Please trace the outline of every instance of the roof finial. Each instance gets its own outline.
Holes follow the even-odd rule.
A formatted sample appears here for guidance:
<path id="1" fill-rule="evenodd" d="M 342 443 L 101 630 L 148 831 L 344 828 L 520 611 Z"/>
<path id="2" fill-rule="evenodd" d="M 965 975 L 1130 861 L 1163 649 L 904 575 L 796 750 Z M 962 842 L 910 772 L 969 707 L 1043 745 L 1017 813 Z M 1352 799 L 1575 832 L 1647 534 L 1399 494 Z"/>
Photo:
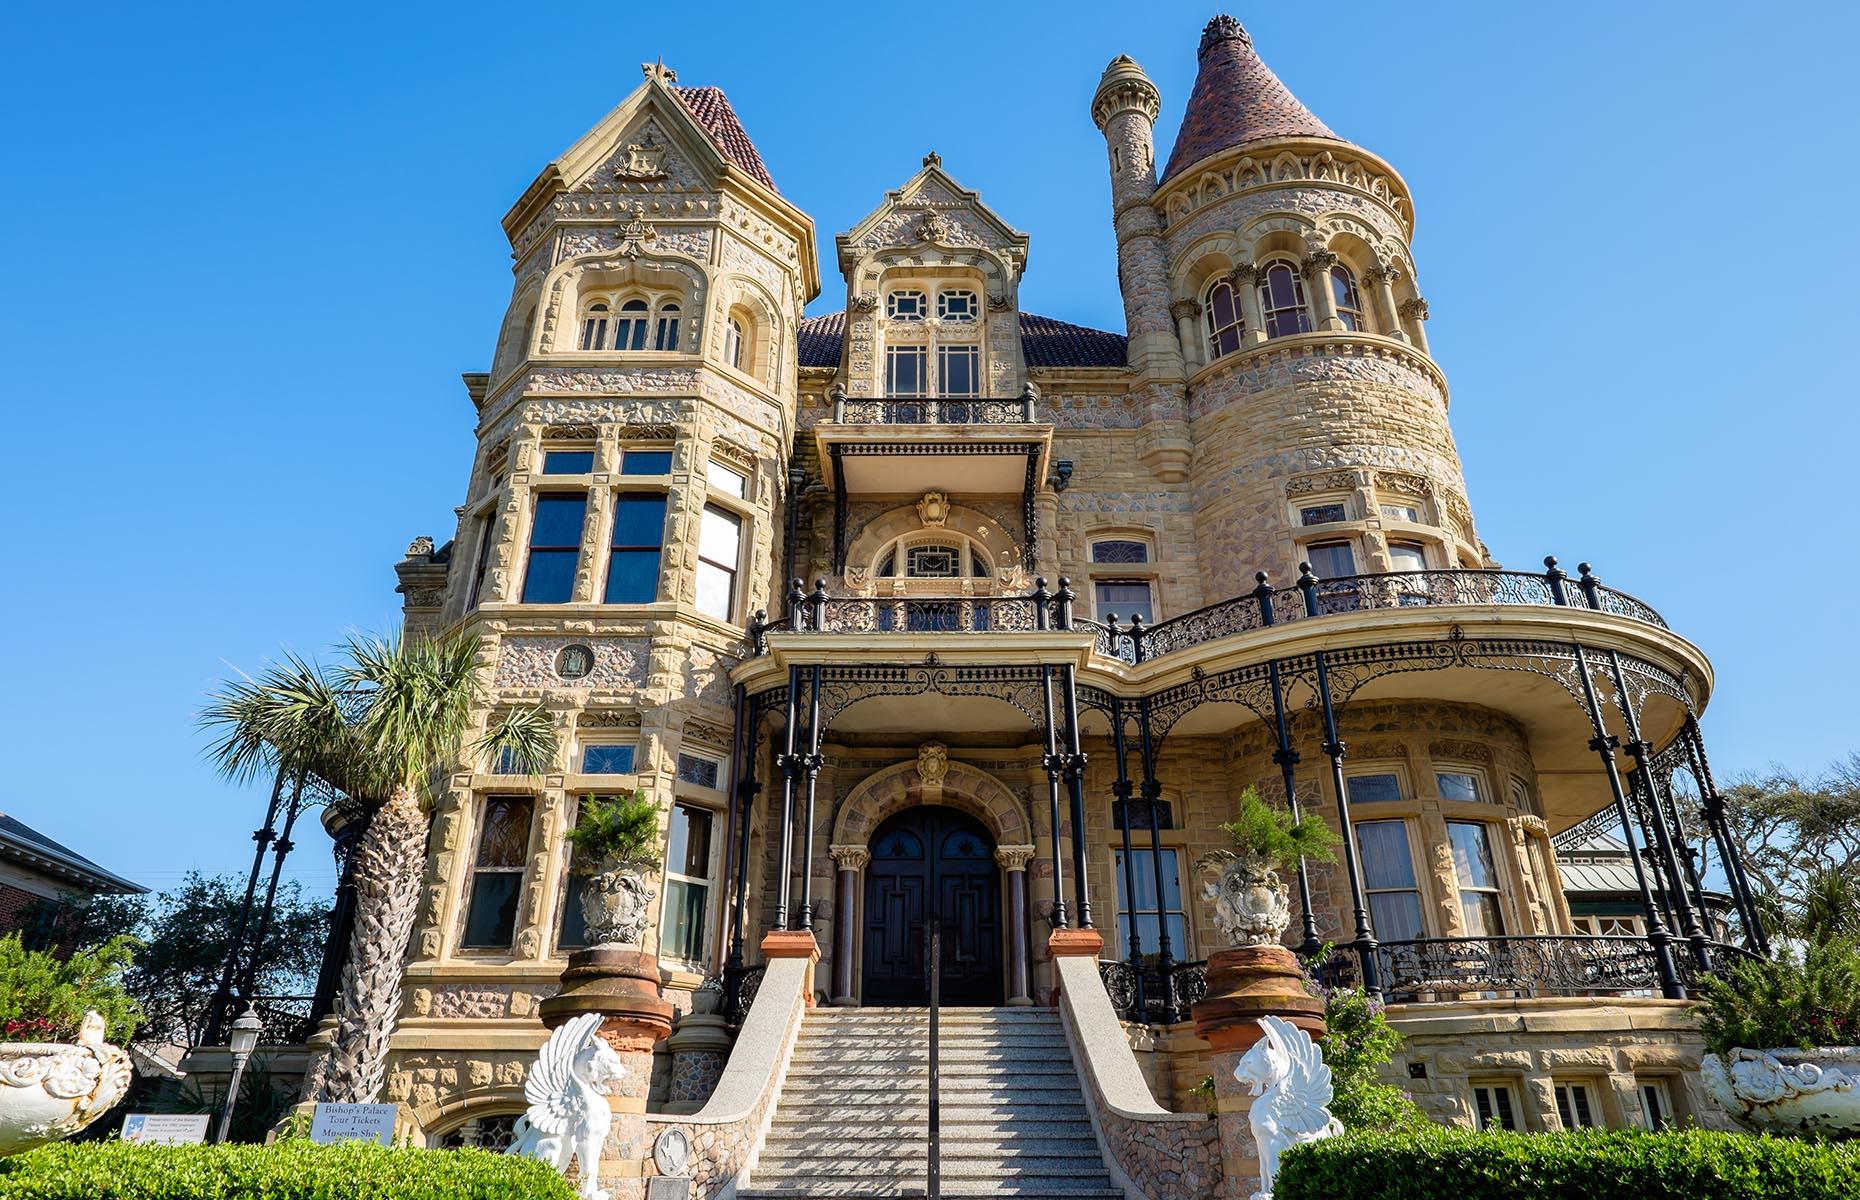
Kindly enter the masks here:
<path id="1" fill-rule="evenodd" d="M 922 159 L 922 166 L 926 168 L 935 167 L 940 168 L 942 164 L 942 160 L 939 153 L 931 149 Z"/>
<path id="2" fill-rule="evenodd" d="M 1250 37 L 1238 20 L 1230 15 L 1222 13 L 1215 16 L 1204 28 L 1197 55 L 1205 55 L 1212 46 L 1224 41 L 1235 40 L 1250 45 Z"/>
<path id="3" fill-rule="evenodd" d="M 676 72 L 665 64 L 661 53 L 655 63 L 642 63 L 641 68 L 645 78 L 669 86 L 677 81 Z"/>

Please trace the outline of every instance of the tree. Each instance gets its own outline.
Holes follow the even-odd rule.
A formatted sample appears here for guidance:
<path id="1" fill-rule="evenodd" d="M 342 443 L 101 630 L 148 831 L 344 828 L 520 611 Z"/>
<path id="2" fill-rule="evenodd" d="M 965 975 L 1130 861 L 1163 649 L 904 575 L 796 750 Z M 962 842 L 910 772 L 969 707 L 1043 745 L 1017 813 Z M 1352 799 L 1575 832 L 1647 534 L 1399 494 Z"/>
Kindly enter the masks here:
<path id="1" fill-rule="evenodd" d="M 139 944 L 123 976 L 123 985 L 145 1014 L 138 1042 L 193 1045 L 204 1036 L 207 1016 L 223 964 L 231 950 L 231 935 L 243 897 L 243 880 L 231 874 L 211 877 L 190 871 L 178 887 L 154 896 L 96 896 L 67 907 L 64 926 L 78 951 L 101 948 L 125 933 Z M 329 905 L 304 899 L 301 886 L 293 880 L 280 886 L 267 936 L 256 963 L 253 989 L 260 995 L 303 995 L 312 989 L 329 932 Z"/>
<path id="2" fill-rule="evenodd" d="M 355 853 L 356 915 L 341 982 L 335 1036 L 327 1054 L 306 1071 L 305 1098 L 337 1102 L 366 1102 L 375 1099 L 385 1078 L 387 1049 L 400 1001 L 401 971 L 417 909 L 428 824 L 425 804 L 432 779 L 463 755 L 472 717 L 486 700 L 480 681 L 479 638 L 456 633 L 418 640 L 351 639 L 341 648 L 342 661 L 330 667 L 289 655 L 256 678 L 233 681 L 212 698 L 201 719 L 218 737 L 212 753 L 226 775 L 241 779 L 261 777 L 277 769 L 310 771 L 367 808 L 369 822 Z M 554 724 L 539 707 L 506 712 L 475 745 L 478 752 L 503 756 L 514 773 L 538 774 L 554 761 Z"/>
<path id="3" fill-rule="evenodd" d="M 1724 791 L 1727 829 L 1752 885 L 1760 916 L 1773 932 L 1811 944 L 1860 938 L 1860 754 L 1854 754 L 1813 780 L 1776 768 L 1763 777 L 1742 776 Z"/>

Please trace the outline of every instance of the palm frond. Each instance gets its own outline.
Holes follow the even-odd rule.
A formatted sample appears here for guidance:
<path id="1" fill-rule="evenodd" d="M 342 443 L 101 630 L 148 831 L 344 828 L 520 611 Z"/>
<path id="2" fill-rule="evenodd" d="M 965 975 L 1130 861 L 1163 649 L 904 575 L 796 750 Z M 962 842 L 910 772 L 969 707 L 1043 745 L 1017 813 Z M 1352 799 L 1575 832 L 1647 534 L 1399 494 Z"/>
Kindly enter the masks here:
<path id="1" fill-rule="evenodd" d="M 493 762 L 510 766 L 516 774 L 531 775 L 543 774 L 554 766 L 558 743 L 554 720 L 540 705 L 506 710 L 490 723 L 484 735 L 475 746 L 475 750 Z"/>
<path id="2" fill-rule="evenodd" d="M 369 756 L 377 761 L 397 787 L 420 788 L 434 767 L 457 753 L 479 698 L 477 654 L 480 642 L 473 636 L 449 634 L 421 640 L 351 638 L 344 648 L 348 662 L 338 670 L 341 684 L 363 698 L 357 733 Z"/>
<path id="3" fill-rule="evenodd" d="M 331 759 L 339 758 L 351 734 L 340 695 L 329 670 L 312 661 L 288 652 L 281 660 L 268 666 L 257 676 L 232 681 L 212 695 L 198 718 L 201 725 L 216 732 L 217 739 L 207 752 L 224 774 L 242 781 L 278 768 L 316 770 Z"/>

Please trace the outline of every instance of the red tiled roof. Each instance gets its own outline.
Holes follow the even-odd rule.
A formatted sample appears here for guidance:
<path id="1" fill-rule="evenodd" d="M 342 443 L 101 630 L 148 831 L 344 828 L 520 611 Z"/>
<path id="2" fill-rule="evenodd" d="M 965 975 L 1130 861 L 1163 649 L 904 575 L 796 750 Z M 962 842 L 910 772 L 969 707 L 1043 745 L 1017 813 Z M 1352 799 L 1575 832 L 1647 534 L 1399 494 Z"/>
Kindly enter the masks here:
<path id="1" fill-rule="evenodd" d="M 700 125 L 704 128 L 727 158 L 772 190 L 778 191 L 759 153 L 743 127 L 726 96 L 720 88 L 708 86 L 688 87 L 679 86 L 672 88 Z"/>
<path id="2" fill-rule="evenodd" d="M 1018 314 L 1024 355 L 1028 367 L 1124 367 L 1127 363 L 1127 339 L 1121 335 L 1024 312 Z M 797 350 L 800 367 L 839 367 L 846 315 L 841 311 L 802 320 L 797 332 Z"/>
<path id="3" fill-rule="evenodd" d="M 1220 151 L 1249 142 L 1281 137 L 1315 137 L 1342 140 L 1304 106 L 1258 56 L 1245 29 L 1232 16 L 1216 16 L 1204 29 L 1199 50 L 1199 71 L 1163 179 L 1190 164 Z"/>

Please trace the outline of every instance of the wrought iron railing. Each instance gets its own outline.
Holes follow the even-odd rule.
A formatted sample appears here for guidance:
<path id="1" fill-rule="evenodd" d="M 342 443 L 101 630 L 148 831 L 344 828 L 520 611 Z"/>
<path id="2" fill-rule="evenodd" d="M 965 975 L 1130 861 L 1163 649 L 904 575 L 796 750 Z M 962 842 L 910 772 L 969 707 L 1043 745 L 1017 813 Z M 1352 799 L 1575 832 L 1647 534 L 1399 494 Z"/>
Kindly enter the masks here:
<path id="1" fill-rule="evenodd" d="M 259 1044 L 263 1046 L 299 1045 L 307 1041 L 315 1029 L 316 1023 L 311 1016 L 314 996 L 255 996 L 251 1002 L 261 1021 Z"/>
<path id="2" fill-rule="evenodd" d="M 829 597 L 822 580 L 810 596 L 795 580 L 787 598 L 787 614 L 775 624 L 757 620 L 749 630 L 753 653 L 766 652 L 766 633 L 777 630 L 837 633 L 1087 631 L 1094 635 L 1096 654 L 1134 664 L 1246 632 L 1306 619 L 1363 611 L 1452 606 L 1576 607 L 1604 611 L 1664 629 L 1669 625 L 1654 609 L 1632 595 L 1601 585 L 1585 562 L 1573 581 L 1550 558 L 1542 574 L 1495 570 L 1437 570 L 1376 573 L 1319 579 L 1305 566 L 1296 585 L 1273 588 L 1261 573 L 1255 590 L 1149 626 L 1135 618 L 1127 625 L 1075 616 L 1069 582 L 1061 578 L 1059 590 L 1050 592 L 1042 579 L 1032 595 L 999 597 Z"/>
<path id="3" fill-rule="evenodd" d="M 732 1027 L 739 1027 L 750 1009 L 765 975 L 766 963 L 740 968 L 726 968 L 723 974 L 723 987 L 724 993 L 722 1011 L 727 1024 Z"/>
<path id="4" fill-rule="evenodd" d="M 1133 964 L 1125 961 L 1101 960 L 1099 964 L 1101 977 L 1114 1008 L 1123 1020 L 1148 1024 L 1167 1025 L 1187 1020 L 1193 1004 L 1204 998 L 1206 993 L 1206 961 L 1172 964 L 1166 974 L 1157 963 Z"/>
<path id="5" fill-rule="evenodd" d="M 850 398 L 837 386 L 831 393 L 834 425 L 1006 425 L 1035 423 L 1037 393 L 1028 387 L 1018 398 L 934 397 Z"/>
<path id="6" fill-rule="evenodd" d="M 1645 936 L 1536 935 L 1509 937 L 1420 939 L 1385 943 L 1377 946 L 1376 959 L 1384 995 L 1391 1002 L 1450 999 L 1470 994 L 1514 998 L 1569 996 L 1661 996 L 1662 990 L 1656 948 Z M 1670 947 L 1676 965 L 1693 964 L 1687 984 L 1696 988 L 1700 975 L 1686 942 L 1676 938 Z"/>

